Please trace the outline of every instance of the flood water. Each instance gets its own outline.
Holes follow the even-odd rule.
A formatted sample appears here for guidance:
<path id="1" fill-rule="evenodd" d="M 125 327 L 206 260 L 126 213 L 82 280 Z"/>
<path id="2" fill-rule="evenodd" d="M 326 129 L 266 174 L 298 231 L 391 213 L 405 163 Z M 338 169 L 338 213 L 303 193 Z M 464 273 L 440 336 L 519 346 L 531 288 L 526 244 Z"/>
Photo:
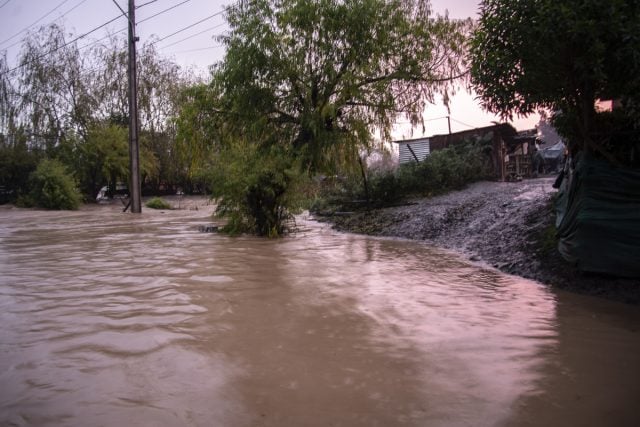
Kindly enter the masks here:
<path id="1" fill-rule="evenodd" d="M 299 218 L 300 233 L 284 239 L 233 238 L 198 231 L 198 226 L 211 223 L 211 208 L 200 201 L 199 210 L 144 211 L 141 215 L 123 214 L 118 206 L 92 206 L 76 212 L 46 212 L 0 207 L 0 425 L 71 426 L 640 426 L 640 313 L 637 307 L 557 292 L 542 285 L 469 263 L 455 254 L 410 241 L 372 238 L 333 232 L 328 226 Z"/>

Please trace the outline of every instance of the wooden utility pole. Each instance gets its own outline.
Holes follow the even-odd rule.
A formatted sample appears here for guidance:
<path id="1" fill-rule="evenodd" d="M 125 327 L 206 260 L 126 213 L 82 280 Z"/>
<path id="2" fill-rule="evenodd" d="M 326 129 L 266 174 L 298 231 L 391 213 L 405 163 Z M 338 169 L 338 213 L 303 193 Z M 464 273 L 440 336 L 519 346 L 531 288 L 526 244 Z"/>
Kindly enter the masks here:
<path id="1" fill-rule="evenodd" d="M 135 34 L 135 4 L 134 0 L 129 0 L 128 5 L 128 15 L 129 27 L 128 36 L 129 64 L 128 68 L 129 86 L 129 144 L 130 166 L 130 181 L 131 213 L 141 213 L 141 190 L 139 160 L 139 140 L 138 135 L 139 131 L 137 101 L 137 77 L 136 54 L 136 43 L 138 39 Z"/>

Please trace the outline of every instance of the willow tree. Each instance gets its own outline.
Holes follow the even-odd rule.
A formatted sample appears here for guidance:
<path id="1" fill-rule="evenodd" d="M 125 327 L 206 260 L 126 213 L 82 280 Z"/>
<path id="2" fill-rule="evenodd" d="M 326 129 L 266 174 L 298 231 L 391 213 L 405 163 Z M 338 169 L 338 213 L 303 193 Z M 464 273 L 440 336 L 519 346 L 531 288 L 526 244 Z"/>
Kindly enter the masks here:
<path id="1" fill-rule="evenodd" d="M 310 173 L 333 172 L 356 161 L 362 148 L 371 148 L 374 132 L 388 140 L 393 123 L 401 116 L 416 124 L 421 121 L 424 108 L 438 95 L 448 93 L 454 81 L 463 74 L 464 23 L 433 16 L 429 2 L 424 0 L 242 0 L 227 10 L 228 34 L 219 38 L 227 47 L 225 59 L 213 67 L 212 93 L 217 105 L 214 113 L 224 124 L 225 138 L 242 139 L 272 152 L 284 153 L 297 161 L 302 169 Z"/>

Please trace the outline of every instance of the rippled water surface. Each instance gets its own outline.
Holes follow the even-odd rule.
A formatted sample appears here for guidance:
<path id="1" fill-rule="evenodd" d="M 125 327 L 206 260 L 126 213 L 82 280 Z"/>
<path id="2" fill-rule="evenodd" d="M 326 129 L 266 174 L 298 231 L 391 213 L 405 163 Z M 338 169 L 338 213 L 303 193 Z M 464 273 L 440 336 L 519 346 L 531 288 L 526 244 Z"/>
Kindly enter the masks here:
<path id="1" fill-rule="evenodd" d="M 326 226 L 300 218 L 301 232 L 281 241 L 200 233 L 197 227 L 210 223 L 211 207 L 199 200 L 199 210 L 144 211 L 142 215 L 123 214 L 117 206 L 96 206 L 65 213 L 0 208 L 0 425 L 139 426 L 347 426 L 640 425 L 640 314 L 637 308 L 553 291 L 544 286 L 465 262 L 453 254 L 408 241 L 370 238 L 333 232 Z"/>

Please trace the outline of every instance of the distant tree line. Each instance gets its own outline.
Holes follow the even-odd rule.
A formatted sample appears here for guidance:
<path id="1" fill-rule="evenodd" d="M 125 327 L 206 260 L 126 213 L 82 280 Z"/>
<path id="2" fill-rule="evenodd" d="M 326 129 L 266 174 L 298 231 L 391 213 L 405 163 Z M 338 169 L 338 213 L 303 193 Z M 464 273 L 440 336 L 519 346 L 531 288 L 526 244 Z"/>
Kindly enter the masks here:
<path id="1" fill-rule="evenodd" d="M 16 66 L 10 67 L 5 56 L 0 58 L 0 185 L 5 199 L 14 199 L 29 192 L 29 177 L 42 159 L 54 159 L 60 163 L 86 198 L 94 198 L 102 186 L 128 180 L 128 116 L 127 43 L 124 37 L 112 36 L 100 42 L 81 47 L 63 27 L 54 24 L 30 33 L 24 38 Z M 138 56 L 141 172 L 144 190 L 157 193 L 166 187 L 182 187 L 186 192 L 196 188 L 191 149 L 176 139 L 175 118 L 178 114 L 184 89 L 199 81 L 195 76 L 159 54 L 151 42 L 139 47 Z"/>

